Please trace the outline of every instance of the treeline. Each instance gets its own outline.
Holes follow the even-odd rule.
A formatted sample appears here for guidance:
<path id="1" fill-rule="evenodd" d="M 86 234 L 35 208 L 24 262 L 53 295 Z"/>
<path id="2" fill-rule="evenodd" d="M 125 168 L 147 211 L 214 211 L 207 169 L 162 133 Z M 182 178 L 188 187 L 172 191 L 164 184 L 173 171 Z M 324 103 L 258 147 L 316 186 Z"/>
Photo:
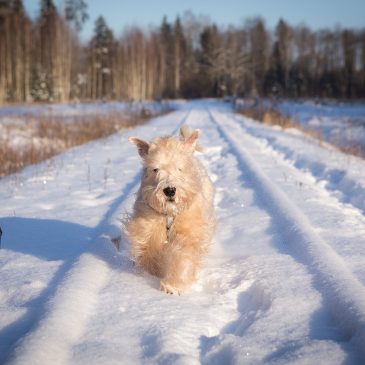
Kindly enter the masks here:
<path id="1" fill-rule="evenodd" d="M 261 18 L 250 19 L 240 27 L 230 26 L 222 29 L 204 17 L 197 17 L 189 12 L 171 22 L 164 18 L 161 25 L 147 31 L 137 27 L 126 29 L 118 39 L 102 17 L 96 19 L 93 36 L 87 44 L 80 43 L 79 32 L 87 17 L 87 5 L 84 0 L 65 0 L 62 13 L 51 0 L 40 0 L 39 16 L 33 22 L 26 14 L 22 0 L 0 0 L 0 102 L 58 101 L 109 99 L 130 100 L 172 98 L 220 97 L 228 95 L 237 96 L 252 96 L 365 98 L 365 29 L 359 30 L 337 28 L 314 31 L 303 25 L 293 27 L 281 19 L 273 31 L 269 30 Z"/>

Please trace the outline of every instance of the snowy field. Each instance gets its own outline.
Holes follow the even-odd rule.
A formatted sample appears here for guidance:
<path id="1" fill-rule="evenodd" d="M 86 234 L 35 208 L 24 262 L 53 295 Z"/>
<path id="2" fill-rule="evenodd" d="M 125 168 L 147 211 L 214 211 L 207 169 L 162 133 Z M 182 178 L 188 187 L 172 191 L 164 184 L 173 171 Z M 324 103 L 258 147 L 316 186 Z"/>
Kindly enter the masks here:
<path id="1" fill-rule="evenodd" d="M 18 174 L 0 180 L 0 225 L 3 231 L 0 254 L 0 364 L 55 364 L 297 364 L 360 365 L 365 363 L 365 161 L 342 153 L 297 131 L 265 126 L 230 112 L 226 105 L 211 101 L 181 103 L 178 110 L 166 116 L 155 118 L 149 123 L 73 149 L 39 165 L 28 167 Z M 140 178 L 140 160 L 134 146 L 127 142 L 128 136 L 135 135 L 148 140 L 159 135 L 176 134 L 182 124 L 202 130 L 201 143 L 207 150 L 198 156 L 209 171 L 216 188 L 215 202 L 218 227 L 210 252 L 193 287 L 181 296 L 171 296 L 160 292 L 158 279 L 136 270 L 129 259 L 128 246 L 120 230 L 120 219 L 131 209 Z M 115 242 L 120 242 L 120 252 L 115 249 Z"/>
<path id="2" fill-rule="evenodd" d="M 106 118 L 118 115 L 124 116 L 126 120 L 134 115 L 139 115 L 144 112 L 150 115 L 156 115 L 169 108 L 169 103 L 149 102 L 94 102 L 92 103 L 56 104 L 10 105 L 0 107 L 0 143 L 6 144 L 15 149 L 27 149 L 31 145 L 41 148 L 42 147 L 46 148 L 53 144 L 62 145 L 62 141 L 56 140 L 51 141 L 42 134 L 39 125 L 39 121 L 49 121 L 59 123 L 74 123 L 78 121 L 83 121 L 100 116 Z"/>
<path id="3" fill-rule="evenodd" d="M 293 117 L 295 121 L 299 122 L 305 127 L 319 132 L 323 139 L 333 144 L 341 147 L 358 151 L 360 155 L 365 157 L 365 103 L 316 103 L 312 101 L 299 102 L 291 101 L 285 101 L 278 104 L 279 109 Z"/>
<path id="4" fill-rule="evenodd" d="M 2 106 L 0 109 L 0 118 L 6 117 L 27 115 L 25 116 L 37 116 L 41 114 L 56 116 L 70 117 L 90 115 L 103 113 L 133 111 L 138 111 L 144 108 L 153 111 L 158 110 L 168 105 L 168 103 L 148 102 L 149 101 L 137 102 L 114 102 L 97 102 L 85 103 L 63 104 L 36 104 L 28 105 L 24 104 L 20 105 L 15 105 L 11 104 L 7 106 Z"/>

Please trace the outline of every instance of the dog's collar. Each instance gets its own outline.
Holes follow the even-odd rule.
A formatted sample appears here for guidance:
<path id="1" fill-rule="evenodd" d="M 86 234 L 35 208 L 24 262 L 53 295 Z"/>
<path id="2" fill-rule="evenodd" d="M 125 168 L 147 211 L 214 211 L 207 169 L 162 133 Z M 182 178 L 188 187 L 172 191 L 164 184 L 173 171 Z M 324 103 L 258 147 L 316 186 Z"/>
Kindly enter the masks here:
<path id="1" fill-rule="evenodd" d="M 171 241 L 170 240 L 171 229 L 174 223 L 175 217 L 176 216 L 168 216 L 167 214 L 166 219 L 166 238 L 167 238 L 165 242 L 164 243 L 166 244 Z"/>
<path id="2" fill-rule="evenodd" d="M 166 219 L 166 229 L 168 232 L 171 228 L 174 222 L 175 218 L 175 216 L 167 216 Z"/>

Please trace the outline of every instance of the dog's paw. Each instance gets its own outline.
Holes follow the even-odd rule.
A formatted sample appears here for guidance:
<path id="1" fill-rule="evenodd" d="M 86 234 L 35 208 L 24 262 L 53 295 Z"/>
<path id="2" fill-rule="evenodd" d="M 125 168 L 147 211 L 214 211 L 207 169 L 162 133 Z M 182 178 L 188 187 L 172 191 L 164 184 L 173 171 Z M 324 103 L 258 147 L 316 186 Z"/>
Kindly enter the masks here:
<path id="1" fill-rule="evenodd" d="M 182 290 L 173 286 L 172 285 L 167 283 L 163 281 L 161 281 L 160 284 L 160 290 L 168 294 L 174 294 L 181 295 Z"/>

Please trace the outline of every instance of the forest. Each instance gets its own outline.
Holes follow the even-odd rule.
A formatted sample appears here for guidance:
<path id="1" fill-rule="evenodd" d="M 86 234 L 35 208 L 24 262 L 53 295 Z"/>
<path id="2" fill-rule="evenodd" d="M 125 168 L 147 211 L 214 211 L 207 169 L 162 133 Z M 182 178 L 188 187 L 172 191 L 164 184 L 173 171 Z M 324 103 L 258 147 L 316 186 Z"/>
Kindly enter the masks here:
<path id="1" fill-rule="evenodd" d="M 190 10 L 173 20 L 162 17 L 161 24 L 147 29 L 138 26 L 126 27 L 117 36 L 101 15 L 95 20 L 93 36 L 87 41 L 81 41 L 80 32 L 84 23 L 88 21 L 87 2 L 83 0 L 65 0 L 63 9 L 58 9 L 53 0 L 40 0 L 39 5 L 39 15 L 33 20 L 26 13 L 22 0 L 0 0 L 0 103 L 22 102 L 59 102 L 101 100 L 159 100 L 163 98 L 236 97 L 334 98 L 353 99 L 365 97 L 365 29 L 346 29 L 340 28 L 313 30 L 303 24 L 292 26 L 282 18 L 272 30 L 267 27 L 264 19 L 258 17 L 247 19 L 239 26 L 218 26 L 207 17 L 194 15 Z"/>

